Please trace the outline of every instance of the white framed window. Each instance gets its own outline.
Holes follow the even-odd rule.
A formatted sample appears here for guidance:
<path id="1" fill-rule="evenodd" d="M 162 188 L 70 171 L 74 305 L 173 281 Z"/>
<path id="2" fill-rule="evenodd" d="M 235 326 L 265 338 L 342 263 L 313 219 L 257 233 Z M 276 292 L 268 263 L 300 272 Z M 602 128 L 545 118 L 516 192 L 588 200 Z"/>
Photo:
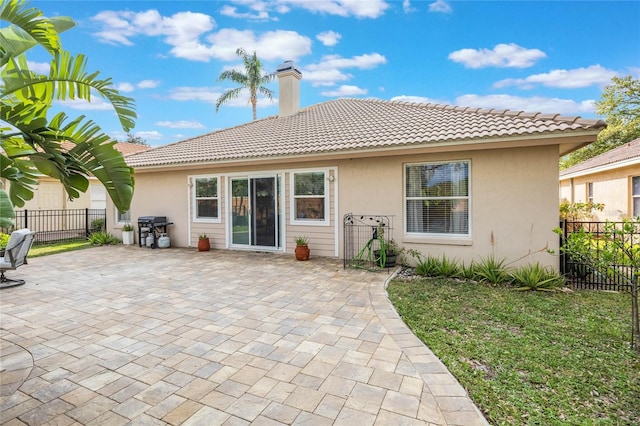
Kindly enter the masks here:
<path id="1" fill-rule="evenodd" d="M 131 224 L 131 214 L 130 210 L 123 212 L 119 211 L 116 207 L 116 224 L 119 225 L 123 225 L 127 223 Z"/>
<path id="2" fill-rule="evenodd" d="M 634 218 L 640 216 L 640 176 L 635 176 L 631 178 L 631 188 L 632 214 Z"/>
<path id="3" fill-rule="evenodd" d="M 405 232 L 409 235 L 414 235 L 446 237 L 470 237 L 470 160 L 411 164 L 405 164 Z"/>
<path id="4" fill-rule="evenodd" d="M 193 176 L 193 217 L 194 221 L 205 222 L 220 222 L 220 199 L 219 178 L 216 176 L 207 175 L 205 176 Z"/>
<path id="5" fill-rule="evenodd" d="M 587 185 L 587 201 L 591 203 L 595 202 L 594 201 L 594 197 L 593 182 L 588 182 Z"/>
<path id="6" fill-rule="evenodd" d="M 290 173 L 291 185 L 291 221 L 293 224 L 316 225 L 329 225 L 329 197 L 328 172 L 325 170 L 309 170 L 307 171 L 295 171 Z"/>

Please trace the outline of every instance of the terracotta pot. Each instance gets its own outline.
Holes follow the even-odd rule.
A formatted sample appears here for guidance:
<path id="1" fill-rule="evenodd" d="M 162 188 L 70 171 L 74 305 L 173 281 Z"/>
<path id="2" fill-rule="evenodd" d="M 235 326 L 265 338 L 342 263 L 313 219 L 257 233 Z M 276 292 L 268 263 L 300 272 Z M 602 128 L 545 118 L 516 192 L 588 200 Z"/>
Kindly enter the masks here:
<path id="1" fill-rule="evenodd" d="M 301 246 L 302 245 L 297 245 L 295 249 L 295 255 L 297 260 L 301 261 L 305 261 L 309 259 L 310 251 L 310 250 L 307 245 Z"/>
<path id="2" fill-rule="evenodd" d="M 199 239 L 198 242 L 198 251 L 209 251 L 210 249 L 210 241 L 207 237 L 207 239 Z"/>

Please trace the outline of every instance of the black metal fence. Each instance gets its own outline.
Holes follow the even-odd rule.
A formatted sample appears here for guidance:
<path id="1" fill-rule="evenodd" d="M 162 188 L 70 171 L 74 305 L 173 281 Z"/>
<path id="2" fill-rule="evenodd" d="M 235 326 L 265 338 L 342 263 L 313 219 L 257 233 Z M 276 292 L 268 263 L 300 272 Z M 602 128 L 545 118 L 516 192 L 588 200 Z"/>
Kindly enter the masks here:
<path id="1" fill-rule="evenodd" d="M 16 210 L 15 224 L 13 228 L 0 228 L 0 232 L 9 233 L 14 229 L 28 228 L 32 231 L 36 232 L 35 237 L 34 244 L 43 244 L 66 240 L 71 241 L 76 240 L 80 241 L 84 240 L 93 232 L 106 229 L 106 209 L 82 209 L 60 210 L 26 210 Z"/>
<path id="2" fill-rule="evenodd" d="M 623 222 L 577 222 L 561 221 L 560 226 L 562 231 L 560 257 L 560 272 L 567 278 L 567 283 L 576 288 L 621 291 L 631 291 L 630 280 L 635 278 L 639 272 L 632 264 L 626 255 L 620 251 L 613 253 L 606 249 L 611 233 L 606 231 L 605 227 L 613 227 L 617 230 L 616 237 L 626 247 L 634 251 L 640 250 L 640 233 L 637 229 L 629 232 L 623 230 Z M 580 249 L 581 255 L 572 255 L 564 251 L 566 245 L 570 243 L 571 235 L 578 232 L 588 233 L 592 237 L 589 244 L 584 244 Z M 616 273 L 606 273 L 614 270 Z"/>
<path id="3" fill-rule="evenodd" d="M 391 216 L 376 215 L 359 215 L 348 213 L 343 218 L 344 252 L 343 264 L 345 268 L 349 267 L 366 269 L 371 270 L 377 270 L 381 269 L 380 262 L 380 239 L 388 246 L 393 238 L 393 225 Z"/>

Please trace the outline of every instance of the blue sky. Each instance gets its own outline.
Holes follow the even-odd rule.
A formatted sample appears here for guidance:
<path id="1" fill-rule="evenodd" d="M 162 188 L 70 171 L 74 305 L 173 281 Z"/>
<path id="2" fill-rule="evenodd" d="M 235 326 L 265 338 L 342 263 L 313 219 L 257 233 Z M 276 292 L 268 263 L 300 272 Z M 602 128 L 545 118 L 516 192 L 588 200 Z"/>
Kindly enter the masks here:
<path id="1" fill-rule="evenodd" d="M 119 90 L 136 101 L 138 120 L 133 132 L 154 147 L 251 121 L 251 109 L 245 96 L 215 112 L 215 101 L 224 91 L 234 87 L 232 83 L 216 81 L 221 72 L 241 64 L 234 52 L 240 47 L 250 52 L 256 51 L 266 71 L 272 73 L 283 60 L 294 60 L 302 71 L 301 107 L 308 106 L 340 97 L 372 98 L 412 101 L 595 117 L 593 105 L 613 76 L 631 75 L 640 79 L 640 1 L 510 1 L 260 0 L 214 1 L 55 1 L 31 1 L 48 16 L 63 15 L 75 19 L 77 27 L 62 34 L 63 46 L 74 54 L 83 53 L 89 57 L 89 70 L 99 70 L 102 77 L 111 77 Z M 125 137 L 107 104 L 97 98 L 91 102 L 65 102 L 64 109 L 72 115 L 85 114 L 98 123 L 111 136 L 123 141 Z M 278 114 L 276 81 L 270 85 L 277 102 L 259 100 L 258 119 Z M 45 56 L 36 50 L 27 55 L 34 69 L 46 70 Z"/>

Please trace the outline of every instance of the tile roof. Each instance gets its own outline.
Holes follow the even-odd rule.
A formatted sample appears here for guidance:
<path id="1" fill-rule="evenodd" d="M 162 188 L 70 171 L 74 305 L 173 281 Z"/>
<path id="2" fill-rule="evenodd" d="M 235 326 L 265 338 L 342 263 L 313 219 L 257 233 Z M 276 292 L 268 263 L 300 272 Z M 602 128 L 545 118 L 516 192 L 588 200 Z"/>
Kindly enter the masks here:
<path id="1" fill-rule="evenodd" d="M 583 131 L 597 131 L 607 126 L 602 120 L 585 120 L 578 117 L 568 117 L 557 114 L 525 113 L 520 111 L 494 110 L 367 99 L 337 99 L 302 109 L 295 115 L 284 117 L 274 116 L 163 146 L 127 157 L 128 164 L 134 167 L 205 163 L 241 160 L 304 156 L 313 154 L 347 152 L 405 146 L 421 146 L 436 143 L 456 143 L 464 141 L 514 137 L 524 135 L 559 133 L 573 133 Z"/>
<path id="2" fill-rule="evenodd" d="M 151 147 L 147 145 L 138 144 L 125 142 L 116 142 L 114 148 L 122 153 L 124 157 L 137 153 L 147 151 L 151 149 Z"/>
<path id="3" fill-rule="evenodd" d="M 614 165 L 617 163 L 624 162 L 635 159 L 640 163 L 640 138 L 639 138 L 632 141 L 573 166 L 569 168 L 565 169 L 560 172 L 560 177 L 571 175 L 581 172 L 587 172 L 591 169 Z M 581 173 L 585 175 L 589 173 Z"/>

